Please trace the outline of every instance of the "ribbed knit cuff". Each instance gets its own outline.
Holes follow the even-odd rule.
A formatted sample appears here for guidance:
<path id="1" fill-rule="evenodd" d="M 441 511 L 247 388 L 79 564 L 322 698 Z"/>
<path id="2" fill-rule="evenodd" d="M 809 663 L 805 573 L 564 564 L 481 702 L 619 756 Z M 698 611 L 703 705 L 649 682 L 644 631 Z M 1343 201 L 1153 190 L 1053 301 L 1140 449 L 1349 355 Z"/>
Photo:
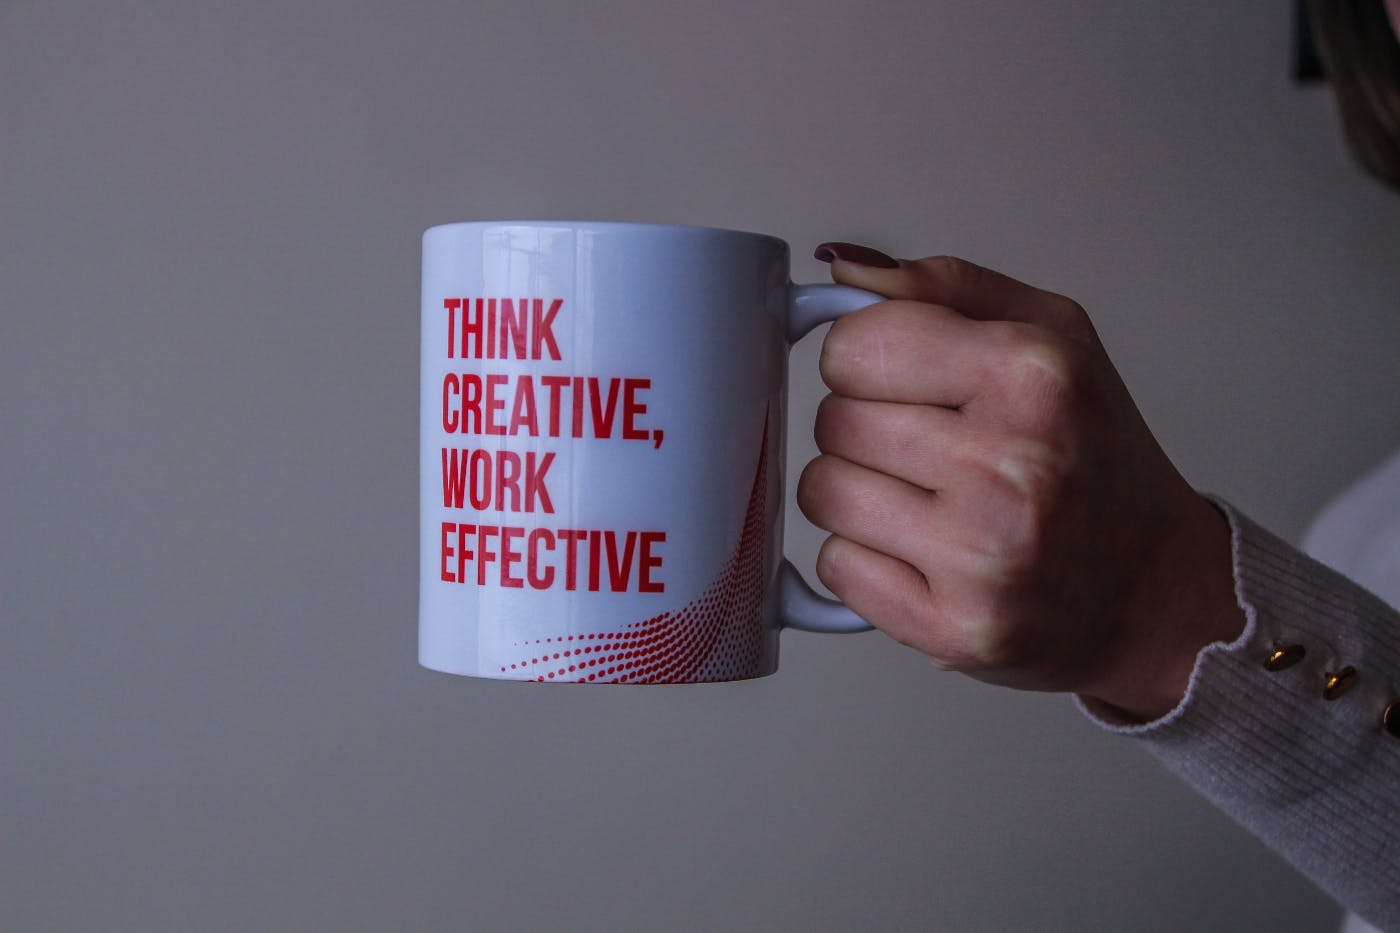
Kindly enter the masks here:
<path id="1" fill-rule="evenodd" d="M 1283 542 L 1217 498 L 1211 499 L 1230 522 L 1237 598 L 1248 622 L 1236 641 L 1209 645 L 1199 653 L 1184 700 L 1168 715 L 1146 724 L 1125 723 L 1091 702 L 1079 701 L 1082 709 L 1108 730 L 1139 738 L 1163 763 L 1348 906 L 1382 928 L 1400 928 L 1400 809 L 1394 798 L 1400 786 L 1400 741 L 1383 733 L 1382 712 L 1400 693 L 1400 614 L 1370 592 Z M 1350 665 L 1358 672 L 1353 687 L 1331 702 L 1322 697 L 1326 676 Z M 1307 653 L 1297 665 L 1271 673 L 1263 663 L 1278 646 L 1301 645 Z"/>

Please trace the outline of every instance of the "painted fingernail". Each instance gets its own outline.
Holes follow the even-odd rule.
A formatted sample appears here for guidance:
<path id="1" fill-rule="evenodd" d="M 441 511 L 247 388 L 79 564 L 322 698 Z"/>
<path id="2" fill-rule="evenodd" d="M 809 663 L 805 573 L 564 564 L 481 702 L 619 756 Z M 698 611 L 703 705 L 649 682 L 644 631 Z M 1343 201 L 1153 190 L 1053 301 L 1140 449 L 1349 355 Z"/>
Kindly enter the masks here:
<path id="1" fill-rule="evenodd" d="M 890 269 L 899 267 L 898 261 L 880 251 L 864 246 L 842 242 L 827 242 L 821 244 L 815 249 L 814 256 L 817 260 L 829 263 L 835 260 L 839 260 L 856 264 L 880 268 Z"/>

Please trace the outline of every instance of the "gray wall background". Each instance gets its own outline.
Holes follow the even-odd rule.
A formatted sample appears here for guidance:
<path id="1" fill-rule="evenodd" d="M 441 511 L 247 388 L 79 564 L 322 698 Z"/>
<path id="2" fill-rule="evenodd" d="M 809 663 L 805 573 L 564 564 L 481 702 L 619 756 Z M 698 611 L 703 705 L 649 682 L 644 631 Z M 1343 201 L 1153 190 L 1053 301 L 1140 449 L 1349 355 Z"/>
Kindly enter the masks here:
<path id="1" fill-rule="evenodd" d="M 3 647 L 0 651 L 0 924 L 9 929 L 941 929 L 1330 930 L 1339 912 L 1289 868 L 1127 743 L 1099 733 L 1061 697 L 1007 693 L 940 672 L 882 636 L 785 635 L 783 671 L 767 680 L 713 688 L 540 689 L 433 675 L 415 666 L 416 313 L 420 230 L 445 220 L 521 216 L 680 222 L 765 230 L 793 243 L 797 280 L 825 279 L 809 249 L 824 238 L 860 240 L 905 256 L 952 251 L 1078 298 L 1090 309 L 1143 410 L 1186 475 L 1292 537 L 1324 501 L 1399 439 L 1400 201 L 1360 176 L 1344 155 L 1327 92 L 1288 84 L 1289 5 L 1266 0 L 1178 3 L 809 2 L 347 3 L 6 3 L 0 7 L 0 388 L 3 392 Z M 794 351 L 793 425 L 808 424 L 821 393 L 813 338 Z M 821 538 L 792 508 L 790 553 L 809 567 Z M 814 448 L 801 428 L 791 438 L 791 481 Z"/>

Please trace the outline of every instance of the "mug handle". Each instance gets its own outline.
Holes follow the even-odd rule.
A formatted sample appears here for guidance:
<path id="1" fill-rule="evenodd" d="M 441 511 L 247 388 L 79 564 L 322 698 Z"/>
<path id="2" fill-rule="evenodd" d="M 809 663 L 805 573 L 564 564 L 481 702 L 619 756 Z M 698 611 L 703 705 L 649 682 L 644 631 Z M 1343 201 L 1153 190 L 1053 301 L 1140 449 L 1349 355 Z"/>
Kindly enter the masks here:
<path id="1" fill-rule="evenodd" d="M 782 627 L 814 632 L 841 633 L 868 631 L 874 628 L 841 602 L 817 594 L 788 560 L 784 559 L 779 574 L 779 620 Z M 870 292 L 841 285 L 814 284 L 790 286 L 786 330 L 788 345 L 793 344 L 816 326 L 883 300 L 882 296 Z"/>

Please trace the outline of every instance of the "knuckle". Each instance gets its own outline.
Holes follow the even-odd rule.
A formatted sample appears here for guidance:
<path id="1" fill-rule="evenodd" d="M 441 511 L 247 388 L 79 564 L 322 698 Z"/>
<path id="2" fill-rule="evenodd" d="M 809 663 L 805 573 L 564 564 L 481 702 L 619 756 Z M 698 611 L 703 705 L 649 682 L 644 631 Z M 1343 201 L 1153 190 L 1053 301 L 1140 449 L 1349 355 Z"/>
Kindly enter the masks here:
<path id="1" fill-rule="evenodd" d="M 1030 576 L 1034 566 L 1035 539 L 1034 521 L 1028 521 L 1024 514 L 1011 514 L 1013 510 L 1008 509 L 1003 512 L 1002 518 L 995 529 L 989 529 L 977 540 L 970 542 L 967 571 L 971 578 L 990 587 L 1009 587 L 1021 583 Z"/>
<path id="2" fill-rule="evenodd" d="M 1064 426 L 1064 420 L 1077 412 L 1086 395 L 1089 379 L 1089 371 L 1083 356 L 1065 341 L 1041 334 L 1029 335 L 1023 332 L 1009 339 L 1004 364 L 1008 388 L 1013 392 L 1017 405 L 1049 431 Z"/>
<path id="3" fill-rule="evenodd" d="M 999 669 L 1012 665 L 1020 655 L 1015 631 L 989 602 L 965 609 L 950 619 L 950 637 L 936 661 L 941 668 L 968 673 Z"/>
<path id="4" fill-rule="evenodd" d="M 1037 625 L 1027 613 L 1022 592 L 1009 588 L 978 587 L 967 592 L 949 619 L 949 625 L 954 634 L 950 644 L 955 650 L 962 670 L 970 672 L 1006 671 L 1023 667 L 1034 661 L 1042 649 L 1043 627 Z"/>
<path id="5" fill-rule="evenodd" d="M 834 535 L 830 535 L 823 541 L 817 556 L 815 568 L 818 579 L 827 587 L 839 595 L 842 585 L 839 556 L 839 539 Z"/>
<path id="6" fill-rule="evenodd" d="M 997 581 L 1004 585 L 1013 585 L 1033 578 L 1039 566 L 1048 541 L 1053 510 L 1046 499 L 1020 495 L 1006 511 L 1001 526 L 997 530 Z"/>
<path id="7" fill-rule="evenodd" d="M 833 441 L 839 433 L 838 423 L 839 415 L 837 411 L 839 403 L 835 401 L 836 395 L 828 393 L 819 403 L 813 425 L 813 435 L 818 448 L 823 453 L 827 453 Z"/>
<path id="8" fill-rule="evenodd" d="M 795 496 L 800 509 L 814 524 L 821 526 L 825 513 L 825 509 L 837 488 L 836 470 L 838 466 L 836 458 L 823 454 L 810 461 L 800 476 Z"/>
<path id="9" fill-rule="evenodd" d="M 1063 491 L 1070 467 L 1069 457 L 1060 447 L 1046 440 L 1017 436 L 1002 441 L 989 466 L 999 482 L 1008 487 L 1012 494 L 1037 513 L 1051 511 Z"/>
<path id="10" fill-rule="evenodd" d="M 985 611 L 969 614 L 960 619 L 961 646 L 959 651 L 963 670 L 968 671 L 991 669 L 1002 666 L 1008 653 L 1006 649 L 1008 639 L 1005 627 L 993 613 Z"/>
<path id="11" fill-rule="evenodd" d="M 851 460 L 860 460 L 851 451 L 858 453 L 869 433 L 870 423 L 874 417 L 870 412 L 864 411 L 860 401 L 831 392 L 820 402 L 814 422 L 814 439 L 819 450 L 824 454 L 836 454 Z"/>
<path id="12" fill-rule="evenodd" d="M 1012 587 L 1036 579 L 1047 556 L 1054 547 L 1055 536 L 1067 498 L 1068 474 L 1064 459 L 1053 446 L 1034 441 L 1021 440 L 1005 445 L 982 465 L 983 474 L 982 493 L 985 505 L 981 520 L 967 542 L 969 570 L 975 578 L 993 587 Z"/>
<path id="13" fill-rule="evenodd" d="M 1035 655 L 1035 649 L 1028 636 L 1026 627 L 1015 624 L 1011 616 L 1001 613 L 981 629 L 981 640 L 976 646 L 975 654 L 981 670 L 1007 670 L 1022 667 Z"/>
<path id="14" fill-rule="evenodd" d="M 823 342 L 819 357 L 819 373 L 826 384 L 834 388 L 843 383 L 861 367 L 863 358 L 867 355 L 864 349 L 868 341 L 868 332 L 871 325 L 870 316 L 862 312 L 870 309 L 863 309 L 838 319 L 832 324 Z"/>
<path id="15" fill-rule="evenodd" d="M 1064 295 L 1056 293 L 1047 293 L 1049 301 L 1055 309 L 1055 316 L 1066 325 L 1087 325 L 1090 321 L 1089 315 L 1080 303 Z"/>
<path id="16" fill-rule="evenodd" d="M 1046 292 L 1049 307 L 1048 317 L 1057 331 L 1083 343 L 1095 346 L 1098 342 L 1096 331 L 1090 316 L 1081 304 L 1067 296 Z"/>
<path id="17" fill-rule="evenodd" d="M 998 360 L 1014 360 L 1026 345 L 1042 339 L 1038 328 L 1022 322 L 1003 320 L 981 322 L 980 328 L 988 347 L 993 351 Z"/>
<path id="18" fill-rule="evenodd" d="M 981 268 L 970 262 L 961 258 L 947 255 L 940 255 L 925 258 L 917 261 L 917 266 L 922 274 L 942 291 L 960 292 L 966 288 L 974 287 Z"/>

